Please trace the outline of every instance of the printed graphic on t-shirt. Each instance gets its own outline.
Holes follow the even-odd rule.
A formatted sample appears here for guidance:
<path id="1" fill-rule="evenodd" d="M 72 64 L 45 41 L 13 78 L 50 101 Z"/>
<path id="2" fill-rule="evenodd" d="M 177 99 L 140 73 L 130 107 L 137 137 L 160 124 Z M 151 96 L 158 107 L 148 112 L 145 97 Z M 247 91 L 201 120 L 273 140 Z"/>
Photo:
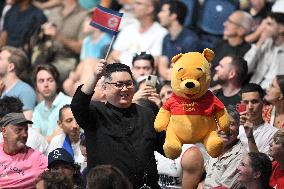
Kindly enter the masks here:
<path id="1" fill-rule="evenodd" d="M 181 181 L 179 177 L 175 177 L 162 174 L 159 174 L 159 181 L 161 186 L 176 186 L 181 185 Z"/>

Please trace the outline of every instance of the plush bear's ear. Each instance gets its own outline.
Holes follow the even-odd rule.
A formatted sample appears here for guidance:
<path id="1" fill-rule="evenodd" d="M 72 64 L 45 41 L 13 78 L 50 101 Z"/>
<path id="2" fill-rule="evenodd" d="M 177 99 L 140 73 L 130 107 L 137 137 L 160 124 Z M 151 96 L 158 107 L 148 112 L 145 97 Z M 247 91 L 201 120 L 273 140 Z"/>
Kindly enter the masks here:
<path id="1" fill-rule="evenodd" d="M 179 58 L 182 57 L 183 54 L 181 53 L 176 55 L 172 58 L 171 62 L 172 60 L 172 63 L 176 63 Z"/>
<path id="2" fill-rule="evenodd" d="M 206 59 L 209 63 L 210 62 L 214 59 L 215 55 L 213 51 L 210 49 L 206 48 L 205 50 L 204 48 L 202 55 L 203 53 L 203 55 Z"/>

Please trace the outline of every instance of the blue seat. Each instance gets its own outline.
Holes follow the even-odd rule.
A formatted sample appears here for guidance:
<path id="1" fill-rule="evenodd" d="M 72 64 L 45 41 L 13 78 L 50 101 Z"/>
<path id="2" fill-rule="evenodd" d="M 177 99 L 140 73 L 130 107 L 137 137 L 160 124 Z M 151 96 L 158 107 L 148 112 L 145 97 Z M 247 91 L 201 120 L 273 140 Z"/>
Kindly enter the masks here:
<path id="1" fill-rule="evenodd" d="M 196 26 L 198 15 L 198 11 L 200 7 L 199 2 L 198 0 L 181 0 L 187 7 L 187 15 L 185 19 L 184 26 L 190 28 L 194 28 Z"/>
<path id="2" fill-rule="evenodd" d="M 197 25 L 200 30 L 209 34 L 216 35 L 222 35 L 224 29 L 223 24 L 227 19 L 231 13 L 238 9 L 238 4 L 230 0 L 204 0 L 204 1 L 203 5 L 199 14 L 199 19 Z"/>

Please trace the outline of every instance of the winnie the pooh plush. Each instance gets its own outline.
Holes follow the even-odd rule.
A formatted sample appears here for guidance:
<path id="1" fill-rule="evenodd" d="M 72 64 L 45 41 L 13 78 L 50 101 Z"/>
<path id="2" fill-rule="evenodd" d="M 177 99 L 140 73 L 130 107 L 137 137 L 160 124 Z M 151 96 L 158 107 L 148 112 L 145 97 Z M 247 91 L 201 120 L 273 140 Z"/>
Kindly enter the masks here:
<path id="1" fill-rule="evenodd" d="M 222 139 L 218 136 L 216 131 L 218 127 L 223 131 L 227 131 L 229 126 L 229 118 L 226 110 L 222 102 L 208 90 L 211 79 L 210 64 L 214 57 L 214 52 L 209 49 L 205 49 L 202 54 L 198 52 L 191 52 L 174 56 L 172 59 L 173 66 L 171 76 L 171 84 L 173 91 L 172 96 L 166 101 L 157 114 L 154 126 L 157 132 L 160 132 L 166 129 L 166 138 L 163 147 L 166 156 L 171 159 L 175 159 L 179 157 L 181 153 L 182 145 L 186 143 L 203 143 L 209 155 L 213 157 L 217 157 L 221 153 L 223 145 Z"/>

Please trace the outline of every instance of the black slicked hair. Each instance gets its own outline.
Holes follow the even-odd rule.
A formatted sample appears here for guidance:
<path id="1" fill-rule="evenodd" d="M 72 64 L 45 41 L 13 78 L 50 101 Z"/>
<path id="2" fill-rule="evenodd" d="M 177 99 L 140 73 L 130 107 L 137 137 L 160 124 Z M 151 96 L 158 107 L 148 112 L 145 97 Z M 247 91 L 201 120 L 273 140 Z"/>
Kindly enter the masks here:
<path id="1" fill-rule="evenodd" d="M 251 92 L 258 92 L 260 96 L 261 99 L 263 99 L 263 98 L 265 94 L 265 93 L 261 86 L 257 84 L 254 83 L 250 83 L 246 85 L 241 89 L 241 94 Z"/>
<path id="2" fill-rule="evenodd" d="M 132 71 L 131 73 L 130 67 L 124 64 L 120 63 L 114 63 L 112 64 L 108 64 L 106 67 L 106 71 L 104 77 L 105 75 L 105 80 L 112 80 L 112 76 L 111 78 L 112 73 L 119 72 L 126 72 L 130 74 L 133 81 Z"/>
<path id="3" fill-rule="evenodd" d="M 137 52 L 133 58 L 132 63 L 133 67 L 134 66 L 134 62 L 137 60 L 148 60 L 150 63 L 153 70 L 154 68 L 154 57 L 149 53 L 144 51 L 142 52 Z"/>
<path id="4" fill-rule="evenodd" d="M 62 121 L 63 121 L 62 118 L 63 117 L 62 114 L 64 109 L 70 108 L 71 110 L 71 108 L 70 104 L 66 104 L 60 108 L 59 113 L 59 120 Z"/>
<path id="5" fill-rule="evenodd" d="M 177 21 L 182 25 L 184 24 L 186 16 L 188 12 L 188 10 L 186 6 L 182 1 L 178 0 L 168 0 L 164 2 L 163 5 L 169 5 L 169 8 L 170 14 L 176 14 L 177 16 Z"/>
<path id="6" fill-rule="evenodd" d="M 279 24 L 280 24 L 284 25 L 284 13 L 276 12 L 271 12 L 268 16 L 272 18 L 274 20 Z"/>

